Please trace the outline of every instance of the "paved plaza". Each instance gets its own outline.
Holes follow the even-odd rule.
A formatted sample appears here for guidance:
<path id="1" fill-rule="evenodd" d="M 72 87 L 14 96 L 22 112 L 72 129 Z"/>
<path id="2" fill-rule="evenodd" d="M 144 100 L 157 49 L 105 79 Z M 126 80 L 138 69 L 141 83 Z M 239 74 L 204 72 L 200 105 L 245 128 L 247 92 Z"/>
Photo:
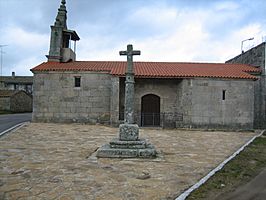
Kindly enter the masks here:
<path id="1" fill-rule="evenodd" d="M 252 132 L 212 132 L 177 130 L 147 129 L 140 129 L 140 137 L 148 139 L 160 153 L 157 159 L 112 159 L 106 158 L 96 159 L 95 152 L 98 148 L 118 135 L 118 128 L 114 128 L 97 125 L 31 123 L 0 138 L 0 199 L 53 199 L 68 200 L 75 199 L 79 200 L 92 199 L 107 200 L 132 199 L 173 199 L 219 164 L 256 134 Z"/>

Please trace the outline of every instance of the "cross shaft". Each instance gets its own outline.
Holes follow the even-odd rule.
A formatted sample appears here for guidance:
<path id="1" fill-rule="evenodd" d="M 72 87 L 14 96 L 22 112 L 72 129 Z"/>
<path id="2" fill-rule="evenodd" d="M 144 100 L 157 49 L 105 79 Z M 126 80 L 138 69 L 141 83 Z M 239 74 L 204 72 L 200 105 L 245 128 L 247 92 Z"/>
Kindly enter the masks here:
<path id="1" fill-rule="evenodd" d="M 127 57 L 127 68 L 126 72 L 125 91 L 125 103 L 124 107 L 125 107 L 124 119 L 125 123 L 132 124 L 134 123 L 134 80 L 134 75 L 133 60 L 133 56 L 136 55 L 140 55 L 141 52 L 139 51 L 134 51 L 133 49 L 133 45 L 129 44 L 128 46 L 127 44 L 127 51 L 120 51 L 119 54 L 122 55 L 126 55 Z"/>

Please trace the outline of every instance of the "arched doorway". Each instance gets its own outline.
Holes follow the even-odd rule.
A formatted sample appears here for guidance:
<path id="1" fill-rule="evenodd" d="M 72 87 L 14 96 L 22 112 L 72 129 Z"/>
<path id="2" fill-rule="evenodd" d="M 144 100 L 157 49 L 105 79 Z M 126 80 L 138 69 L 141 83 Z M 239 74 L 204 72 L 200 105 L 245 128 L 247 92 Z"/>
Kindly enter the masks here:
<path id="1" fill-rule="evenodd" d="M 150 94 L 146 95 L 141 98 L 141 126 L 160 126 L 160 97 L 156 95 Z"/>

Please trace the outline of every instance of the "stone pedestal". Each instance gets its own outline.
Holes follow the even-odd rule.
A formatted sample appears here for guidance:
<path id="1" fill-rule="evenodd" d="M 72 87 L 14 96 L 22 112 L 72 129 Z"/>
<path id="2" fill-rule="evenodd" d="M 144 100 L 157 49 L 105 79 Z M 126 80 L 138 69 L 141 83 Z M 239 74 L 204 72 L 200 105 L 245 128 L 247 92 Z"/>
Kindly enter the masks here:
<path id="1" fill-rule="evenodd" d="M 152 158 L 156 157 L 157 152 L 156 151 L 153 145 L 152 145 L 145 140 L 143 139 L 139 139 L 139 129 L 138 125 L 134 124 L 121 124 L 119 127 L 119 139 L 114 139 L 110 142 L 97 150 L 96 156 L 102 158 Z"/>
<path id="2" fill-rule="evenodd" d="M 120 140 L 125 141 L 138 140 L 139 134 L 139 128 L 137 124 L 120 124 L 119 129 L 119 138 Z"/>

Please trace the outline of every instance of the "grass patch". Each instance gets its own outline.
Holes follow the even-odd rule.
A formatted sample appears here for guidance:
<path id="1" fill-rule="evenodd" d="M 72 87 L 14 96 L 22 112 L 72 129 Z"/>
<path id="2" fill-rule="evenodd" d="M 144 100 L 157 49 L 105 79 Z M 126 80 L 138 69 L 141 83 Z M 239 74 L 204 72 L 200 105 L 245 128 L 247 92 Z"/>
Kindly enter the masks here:
<path id="1" fill-rule="evenodd" d="M 262 171 L 266 166 L 266 136 L 258 137 L 237 156 L 228 163 L 218 172 L 200 187 L 189 195 L 186 200 L 195 200 L 195 199 L 199 200 L 204 199 L 204 200 L 213 199 L 222 194 L 225 194 L 234 191 L 238 187 L 248 182 Z"/>

